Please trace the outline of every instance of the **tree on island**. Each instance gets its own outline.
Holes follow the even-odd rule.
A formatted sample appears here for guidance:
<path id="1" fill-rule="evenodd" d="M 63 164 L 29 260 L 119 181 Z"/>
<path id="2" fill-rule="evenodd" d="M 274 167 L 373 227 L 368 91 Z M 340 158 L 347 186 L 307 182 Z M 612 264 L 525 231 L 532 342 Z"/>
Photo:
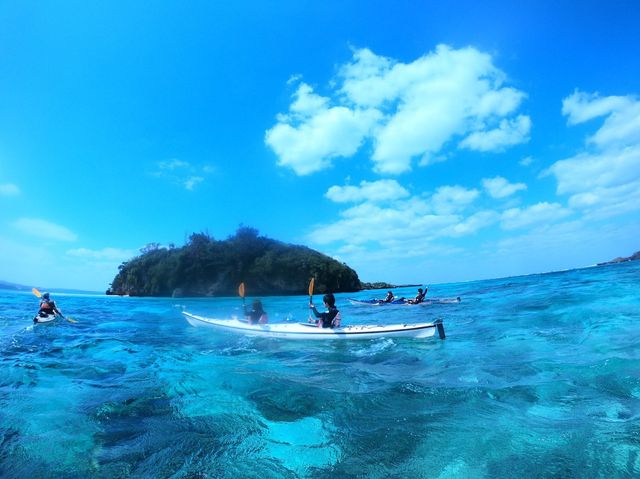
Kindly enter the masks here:
<path id="1" fill-rule="evenodd" d="M 192 233 L 184 247 L 163 248 L 157 243 L 151 243 L 143 248 L 140 255 L 120 265 L 119 271 L 106 294 L 138 296 L 229 296 L 237 294 L 238 285 L 243 281 L 252 295 L 289 295 L 306 294 L 310 278 L 315 277 L 315 289 L 317 293 L 332 292 L 351 292 L 361 290 L 361 285 L 357 273 L 345 264 L 304 246 L 287 244 L 262 236 L 253 228 L 241 226 L 234 235 L 222 241 L 216 240 L 207 233 Z"/>

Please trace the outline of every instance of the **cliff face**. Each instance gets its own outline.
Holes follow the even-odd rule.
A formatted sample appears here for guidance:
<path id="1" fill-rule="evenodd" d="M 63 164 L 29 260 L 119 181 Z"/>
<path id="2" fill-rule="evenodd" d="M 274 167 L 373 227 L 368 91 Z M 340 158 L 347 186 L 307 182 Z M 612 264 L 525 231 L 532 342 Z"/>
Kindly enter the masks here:
<path id="1" fill-rule="evenodd" d="M 204 234 L 193 234 L 184 247 L 171 249 L 152 247 L 127 263 L 122 264 L 107 294 L 138 296 L 236 296 L 240 282 L 245 283 L 248 295 L 288 295 L 307 294 L 310 278 L 315 277 L 315 293 L 359 291 L 361 287 L 357 273 L 346 265 L 318 252 L 302 246 L 290 245 L 259 236 L 257 230 L 242 227 L 235 235 L 224 241 L 218 241 Z"/>

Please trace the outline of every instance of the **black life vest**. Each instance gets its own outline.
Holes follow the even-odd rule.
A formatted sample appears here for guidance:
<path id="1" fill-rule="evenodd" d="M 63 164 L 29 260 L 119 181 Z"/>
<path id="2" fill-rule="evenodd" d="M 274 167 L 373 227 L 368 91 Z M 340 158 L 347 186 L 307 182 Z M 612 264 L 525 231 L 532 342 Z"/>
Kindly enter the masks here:
<path id="1" fill-rule="evenodd" d="M 334 318 L 338 315 L 339 311 L 337 308 L 333 307 L 334 308 L 330 308 L 327 312 L 322 314 L 321 317 L 322 324 L 322 328 L 329 328 L 333 327 L 333 322 Z"/>

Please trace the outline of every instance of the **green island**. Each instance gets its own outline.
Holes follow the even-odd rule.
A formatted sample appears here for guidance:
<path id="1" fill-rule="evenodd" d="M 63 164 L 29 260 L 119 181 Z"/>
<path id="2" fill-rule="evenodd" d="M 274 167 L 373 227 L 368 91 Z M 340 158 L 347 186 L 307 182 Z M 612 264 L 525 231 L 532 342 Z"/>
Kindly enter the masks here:
<path id="1" fill-rule="evenodd" d="M 217 240 L 205 233 L 192 233 L 183 247 L 162 247 L 155 242 L 142 249 L 140 255 L 120 265 L 119 270 L 106 294 L 115 295 L 172 297 L 225 296 L 237 295 L 239 283 L 245 283 L 247 296 L 286 295 L 307 294 L 310 280 L 315 277 L 315 294 L 330 292 L 352 292 L 362 290 L 363 286 L 354 270 L 345 264 L 305 246 L 288 244 L 262 236 L 255 228 L 241 226 L 234 235 L 225 240 Z"/>

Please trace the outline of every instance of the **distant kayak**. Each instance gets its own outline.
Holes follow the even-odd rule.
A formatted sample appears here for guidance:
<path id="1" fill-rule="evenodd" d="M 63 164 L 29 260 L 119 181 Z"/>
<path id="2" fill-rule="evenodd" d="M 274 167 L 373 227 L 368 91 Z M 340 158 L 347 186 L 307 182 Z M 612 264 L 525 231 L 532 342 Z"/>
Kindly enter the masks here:
<path id="1" fill-rule="evenodd" d="M 55 320 L 55 319 L 59 316 L 54 313 L 50 314 L 42 315 L 37 314 L 33 319 L 33 322 L 37 324 L 42 323 L 49 323 Z"/>
<path id="2" fill-rule="evenodd" d="M 433 336 L 437 330 L 441 339 L 445 337 L 444 328 L 441 320 L 430 323 L 384 325 L 356 325 L 337 328 L 320 328 L 310 323 L 280 323 L 260 325 L 251 325 L 246 322 L 235 319 L 217 319 L 200 316 L 187 312 L 182 312 L 191 325 L 197 327 L 207 327 L 232 332 L 251 335 L 281 338 L 298 339 L 368 339 L 380 337 L 404 337 L 425 338 Z"/>
<path id="3" fill-rule="evenodd" d="M 352 298 L 348 298 L 348 301 L 355 305 L 380 306 L 401 306 L 405 305 L 412 306 L 439 304 L 449 304 L 462 302 L 460 296 L 455 298 L 436 298 L 426 299 L 417 304 L 411 303 L 405 298 L 398 299 L 391 302 L 385 302 L 381 300 L 372 299 L 368 300 L 361 300 Z"/>

